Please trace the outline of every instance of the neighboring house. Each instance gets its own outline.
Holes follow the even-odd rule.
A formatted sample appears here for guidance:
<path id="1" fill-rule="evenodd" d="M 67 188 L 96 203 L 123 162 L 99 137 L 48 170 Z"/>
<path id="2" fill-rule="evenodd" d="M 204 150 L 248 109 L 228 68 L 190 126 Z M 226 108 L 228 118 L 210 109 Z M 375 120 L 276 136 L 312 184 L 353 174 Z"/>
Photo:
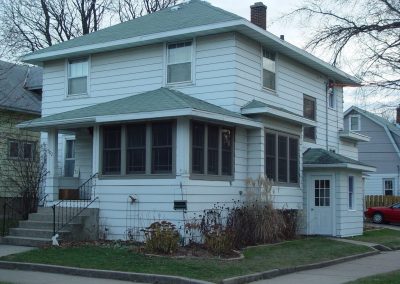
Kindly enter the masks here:
<path id="1" fill-rule="evenodd" d="M 357 133 L 370 137 L 370 141 L 360 143 L 358 147 L 358 156 L 359 160 L 376 167 L 376 172 L 368 175 L 365 180 L 365 195 L 400 195 L 400 184 L 399 182 L 400 170 L 400 105 L 397 109 L 396 123 L 392 123 L 385 119 L 362 109 L 353 106 L 345 112 L 345 129 Z"/>
<path id="2" fill-rule="evenodd" d="M 9 171 L 9 166 L 8 161 L 11 159 L 18 159 L 22 157 L 29 158 L 33 153 L 34 147 L 40 143 L 40 134 L 36 132 L 16 128 L 16 125 L 24 121 L 40 117 L 41 113 L 41 97 L 42 73 L 41 68 L 24 66 L 6 62 L 0 60 L 0 199 L 15 196 L 18 190 L 15 185 L 9 182 L 8 175 L 14 175 L 14 170 Z"/>
<path id="3" fill-rule="evenodd" d="M 343 127 L 343 86 L 359 86 L 356 79 L 265 30 L 266 8 L 261 2 L 251 7 L 253 23 L 202 1 L 193 0 L 188 2 L 26 55 L 23 61 L 44 67 L 43 85 L 42 118 L 23 123 L 19 127 L 44 132 L 42 138 L 55 155 L 48 159 L 49 174 L 46 184 L 49 205 L 58 201 L 60 189 L 76 188 L 95 174 L 95 193 L 98 200 L 91 205 L 100 209 L 100 225 L 107 230 L 109 239 L 125 238 L 127 230 L 134 226 L 141 228 L 156 220 L 163 219 L 175 222 L 180 229 L 188 221 L 219 204 L 231 206 L 238 200 L 245 200 L 246 178 L 255 178 L 265 174 L 274 181 L 274 203 L 276 207 L 301 210 L 304 218 L 304 233 L 338 236 L 359 235 L 363 231 L 362 174 L 374 169 L 346 156 L 357 156 L 356 144 L 362 136 L 338 133 Z"/>

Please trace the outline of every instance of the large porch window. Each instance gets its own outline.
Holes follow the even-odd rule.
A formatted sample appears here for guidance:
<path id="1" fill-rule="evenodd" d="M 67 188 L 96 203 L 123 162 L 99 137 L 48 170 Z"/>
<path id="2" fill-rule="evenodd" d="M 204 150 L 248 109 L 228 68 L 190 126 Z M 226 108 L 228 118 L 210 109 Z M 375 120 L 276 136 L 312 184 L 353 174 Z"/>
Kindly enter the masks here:
<path id="1" fill-rule="evenodd" d="M 165 122 L 139 123 L 114 126 L 104 126 L 102 129 L 102 175 L 133 175 L 168 174 L 172 174 L 175 160 L 173 152 L 174 139 L 173 136 L 174 124 L 172 121 Z"/>
<path id="2" fill-rule="evenodd" d="M 299 166 L 299 148 L 298 137 L 288 134 L 271 131 L 268 130 L 265 134 L 265 175 L 275 182 L 287 184 L 298 184 L 299 180 L 298 179 L 299 174 L 298 170 Z"/>
<path id="3" fill-rule="evenodd" d="M 233 158 L 234 132 L 232 128 L 195 121 L 192 121 L 192 126 L 191 141 L 192 145 L 191 162 L 191 172 L 193 177 L 203 178 L 210 178 L 215 177 L 228 178 L 233 175 Z"/>

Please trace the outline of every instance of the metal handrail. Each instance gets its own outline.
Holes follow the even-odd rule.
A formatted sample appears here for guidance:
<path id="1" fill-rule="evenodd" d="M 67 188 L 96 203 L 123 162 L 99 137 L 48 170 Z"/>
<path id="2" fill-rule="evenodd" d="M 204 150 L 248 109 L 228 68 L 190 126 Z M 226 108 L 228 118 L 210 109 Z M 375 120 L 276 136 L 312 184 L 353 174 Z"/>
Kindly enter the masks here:
<path id="1" fill-rule="evenodd" d="M 69 224 L 73 221 L 73 219 L 82 213 L 86 209 L 96 200 L 99 198 L 95 194 L 95 188 L 94 190 L 93 180 L 97 177 L 98 173 L 96 173 L 78 187 L 79 195 L 80 200 L 61 200 L 52 206 L 53 216 L 53 236 L 54 236 Z M 57 211 L 57 207 L 59 210 Z"/>

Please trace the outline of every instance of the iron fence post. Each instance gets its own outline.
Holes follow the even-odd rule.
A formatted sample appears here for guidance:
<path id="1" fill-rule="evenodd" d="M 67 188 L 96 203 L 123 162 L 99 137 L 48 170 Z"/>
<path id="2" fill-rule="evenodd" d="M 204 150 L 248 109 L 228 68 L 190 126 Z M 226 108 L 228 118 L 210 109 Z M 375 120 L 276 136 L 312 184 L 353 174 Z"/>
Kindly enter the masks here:
<path id="1" fill-rule="evenodd" d="M 2 236 L 5 236 L 6 220 L 6 203 L 4 203 L 3 208 L 3 221 L 2 232 Z"/>

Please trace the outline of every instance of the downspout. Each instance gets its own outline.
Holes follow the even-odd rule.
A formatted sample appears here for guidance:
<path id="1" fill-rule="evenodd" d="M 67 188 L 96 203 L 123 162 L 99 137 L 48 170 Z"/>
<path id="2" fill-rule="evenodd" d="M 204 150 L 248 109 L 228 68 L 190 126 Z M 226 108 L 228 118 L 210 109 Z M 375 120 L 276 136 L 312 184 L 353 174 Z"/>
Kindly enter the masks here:
<path id="1" fill-rule="evenodd" d="M 325 132 L 326 136 L 326 150 L 329 151 L 328 134 L 328 102 L 329 98 L 328 94 L 329 86 L 329 82 L 330 81 L 326 82 L 325 87 L 326 85 L 326 102 L 325 106 L 326 110 L 326 134 Z"/>

